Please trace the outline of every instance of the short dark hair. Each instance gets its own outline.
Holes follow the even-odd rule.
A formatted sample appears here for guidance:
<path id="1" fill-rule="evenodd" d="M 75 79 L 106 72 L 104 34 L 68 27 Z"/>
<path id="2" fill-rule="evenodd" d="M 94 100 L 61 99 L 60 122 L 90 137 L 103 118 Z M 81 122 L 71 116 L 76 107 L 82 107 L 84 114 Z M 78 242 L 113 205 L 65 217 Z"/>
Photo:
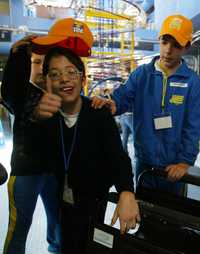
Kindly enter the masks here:
<path id="1" fill-rule="evenodd" d="M 178 48 L 184 48 L 188 49 L 190 47 L 191 43 L 188 41 L 186 45 L 184 47 L 179 44 L 177 40 L 176 42 L 176 40 L 172 35 L 166 34 L 159 37 L 161 38 L 158 39 L 163 40 L 169 40 L 170 38 L 174 40 L 176 43 Z"/>
<path id="2" fill-rule="evenodd" d="M 81 72 L 82 72 L 84 78 L 85 74 L 85 67 L 83 62 L 80 57 L 71 50 L 67 48 L 58 47 L 54 47 L 49 50 L 45 56 L 43 66 L 43 75 L 47 76 L 49 69 L 49 63 L 50 61 L 53 57 L 64 56 Z"/>

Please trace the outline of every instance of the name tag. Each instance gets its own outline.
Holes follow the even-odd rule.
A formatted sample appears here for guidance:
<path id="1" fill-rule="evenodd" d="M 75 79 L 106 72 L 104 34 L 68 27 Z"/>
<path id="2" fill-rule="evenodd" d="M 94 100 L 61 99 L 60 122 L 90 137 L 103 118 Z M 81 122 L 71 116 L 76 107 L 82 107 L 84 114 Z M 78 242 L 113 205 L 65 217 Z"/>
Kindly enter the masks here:
<path id="1" fill-rule="evenodd" d="M 162 116 L 154 118 L 154 125 L 156 130 L 166 129 L 168 128 L 172 128 L 172 120 L 171 115 L 167 115 L 169 116 Z"/>
<path id="2" fill-rule="evenodd" d="M 73 190 L 70 188 L 69 188 L 68 184 L 67 175 L 65 175 L 65 181 L 63 195 L 63 201 L 65 202 L 73 205 L 74 203 Z"/>
<path id="3" fill-rule="evenodd" d="M 94 230 L 93 241 L 94 241 L 111 249 L 113 248 L 114 236 L 111 234 L 103 231 L 99 229 L 95 228 Z"/>
<path id="4" fill-rule="evenodd" d="M 170 82 L 170 86 L 172 87 L 176 87 L 187 88 L 188 87 L 188 83 L 172 82 Z"/>

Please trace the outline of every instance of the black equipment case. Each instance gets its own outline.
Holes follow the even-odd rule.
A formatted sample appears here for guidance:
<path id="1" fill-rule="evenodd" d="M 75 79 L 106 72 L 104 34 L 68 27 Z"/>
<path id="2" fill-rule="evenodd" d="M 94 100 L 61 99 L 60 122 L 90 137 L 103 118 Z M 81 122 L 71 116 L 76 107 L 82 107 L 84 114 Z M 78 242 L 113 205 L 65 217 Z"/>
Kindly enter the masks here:
<path id="1" fill-rule="evenodd" d="M 166 193 L 153 189 L 146 188 L 140 183 L 136 192 L 136 196 L 139 201 L 139 204 L 141 216 L 141 222 L 138 230 L 134 235 L 126 234 L 121 236 L 119 230 L 104 224 L 93 221 L 90 228 L 87 252 L 87 254 L 196 254 L 200 253 L 200 201 L 191 199 L 186 197 L 179 197 L 170 193 Z M 200 177 L 192 175 L 185 175 L 180 182 L 200 186 Z M 166 177 L 166 175 L 163 171 L 157 170 L 148 171 L 143 174 L 152 174 L 158 177 Z M 117 203 L 117 193 L 110 193 L 109 198 L 110 202 Z"/>

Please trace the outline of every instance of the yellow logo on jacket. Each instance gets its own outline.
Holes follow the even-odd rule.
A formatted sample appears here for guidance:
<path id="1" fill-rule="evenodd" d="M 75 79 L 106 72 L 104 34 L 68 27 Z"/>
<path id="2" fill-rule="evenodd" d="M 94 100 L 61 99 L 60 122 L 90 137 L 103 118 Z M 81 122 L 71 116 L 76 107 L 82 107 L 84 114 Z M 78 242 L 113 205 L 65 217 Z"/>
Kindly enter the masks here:
<path id="1" fill-rule="evenodd" d="M 172 96 L 169 102 L 172 104 L 178 105 L 183 104 L 184 100 L 184 96 L 180 95 L 172 95 Z"/>

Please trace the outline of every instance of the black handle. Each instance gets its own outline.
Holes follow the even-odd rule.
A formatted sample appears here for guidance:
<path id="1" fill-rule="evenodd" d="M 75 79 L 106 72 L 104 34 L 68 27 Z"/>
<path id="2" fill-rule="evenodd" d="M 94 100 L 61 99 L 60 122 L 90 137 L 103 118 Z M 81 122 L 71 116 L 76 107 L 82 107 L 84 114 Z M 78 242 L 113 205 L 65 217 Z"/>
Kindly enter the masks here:
<path id="1" fill-rule="evenodd" d="M 186 175 L 185 175 L 179 180 L 176 182 L 180 182 L 194 185 L 199 186 L 200 186 L 200 176 L 195 175 L 187 173 Z M 143 178 L 141 177 L 145 174 L 149 174 L 149 173 L 153 175 L 165 178 L 167 178 L 167 172 L 163 169 L 165 168 L 152 168 L 151 170 L 147 170 L 143 172 L 142 173 L 140 177 Z M 200 167 L 199 170 L 200 172 Z"/>
<path id="2" fill-rule="evenodd" d="M 116 203 L 116 205 L 119 199 L 119 193 L 115 192 L 109 192 L 108 198 L 108 202 L 109 201 L 113 203 Z"/>

